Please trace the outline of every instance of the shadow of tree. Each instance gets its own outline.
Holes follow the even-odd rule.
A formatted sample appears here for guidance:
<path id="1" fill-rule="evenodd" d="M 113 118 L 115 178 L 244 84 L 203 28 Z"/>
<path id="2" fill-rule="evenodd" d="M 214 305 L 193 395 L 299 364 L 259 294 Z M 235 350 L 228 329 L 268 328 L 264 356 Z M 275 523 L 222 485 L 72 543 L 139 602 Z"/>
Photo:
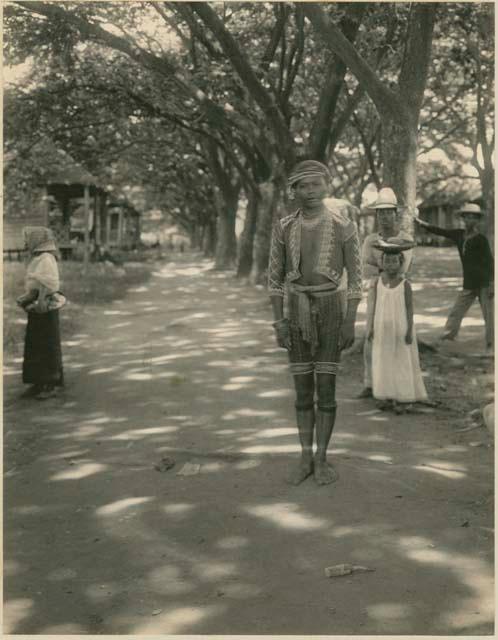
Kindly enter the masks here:
<path id="1" fill-rule="evenodd" d="M 126 300 L 95 311 L 86 331 L 64 346 L 69 386 L 59 398 L 48 404 L 13 403 L 5 410 L 4 589 L 4 632 L 19 634 L 467 634 L 493 633 L 492 450 L 472 445 L 472 434 L 457 434 L 449 419 L 383 414 L 353 398 L 359 383 L 346 375 L 338 379 L 339 416 L 331 447 L 341 479 L 336 485 L 318 489 L 311 480 L 294 489 L 285 484 L 286 473 L 299 449 L 294 426 L 291 385 L 283 351 L 274 348 L 269 307 L 259 290 L 243 287 L 229 275 L 208 271 L 210 264 L 186 257 L 155 274 L 148 286 L 137 288 Z M 343 562 L 372 566 L 375 572 L 327 580 L 324 567 Z M 173 458 L 176 466 L 162 474 L 153 467 L 163 457 Z M 177 475 L 187 462 L 199 466 L 195 476 Z M 19 361 L 8 362 L 9 379 L 19 372 Z"/>

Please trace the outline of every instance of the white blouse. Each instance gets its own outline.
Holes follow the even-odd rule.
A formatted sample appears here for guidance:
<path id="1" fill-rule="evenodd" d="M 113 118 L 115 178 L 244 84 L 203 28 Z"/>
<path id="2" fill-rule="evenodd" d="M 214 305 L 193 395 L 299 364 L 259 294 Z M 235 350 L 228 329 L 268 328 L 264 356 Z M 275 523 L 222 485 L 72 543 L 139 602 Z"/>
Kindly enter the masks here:
<path id="1" fill-rule="evenodd" d="M 40 255 L 33 258 L 28 265 L 25 280 L 25 288 L 27 293 L 33 289 L 38 289 L 41 285 L 47 288 L 50 293 L 58 291 L 60 286 L 59 273 L 56 259 L 52 254 L 44 252 Z"/>

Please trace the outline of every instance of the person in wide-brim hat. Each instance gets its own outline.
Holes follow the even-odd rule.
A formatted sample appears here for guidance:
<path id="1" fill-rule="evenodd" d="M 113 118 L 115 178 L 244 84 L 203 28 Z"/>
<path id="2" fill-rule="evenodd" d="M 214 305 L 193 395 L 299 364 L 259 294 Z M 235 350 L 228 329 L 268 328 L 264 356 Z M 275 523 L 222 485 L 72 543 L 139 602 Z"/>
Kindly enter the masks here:
<path id="1" fill-rule="evenodd" d="M 467 215 L 475 215 L 480 217 L 485 216 L 485 213 L 478 204 L 472 203 L 465 203 L 456 213 L 462 216 Z"/>
<path id="2" fill-rule="evenodd" d="M 376 200 L 367 207 L 370 209 L 398 209 L 399 205 L 398 204 L 397 198 L 392 188 L 388 187 L 384 187 L 379 190 Z"/>
<path id="3" fill-rule="evenodd" d="M 429 232 L 452 240 L 457 246 L 463 269 L 463 286 L 448 316 L 442 337 L 443 340 L 454 340 L 458 334 L 463 319 L 475 300 L 479 300 L 485 324 L 485 335 L 486 349 L 492 353 L 494 342 L 494 313 L 493 309 L 494 287 L 494 260 L 487 237 L 479 231 L 479 224 L 485 215 L 478 204 L 472 203 L 466 203 L 455 212 L 460 215 L 463 221 L 464 228 L 444 228 L 429 224 L 418 217 L 414 218 L 415 222 Z"/>

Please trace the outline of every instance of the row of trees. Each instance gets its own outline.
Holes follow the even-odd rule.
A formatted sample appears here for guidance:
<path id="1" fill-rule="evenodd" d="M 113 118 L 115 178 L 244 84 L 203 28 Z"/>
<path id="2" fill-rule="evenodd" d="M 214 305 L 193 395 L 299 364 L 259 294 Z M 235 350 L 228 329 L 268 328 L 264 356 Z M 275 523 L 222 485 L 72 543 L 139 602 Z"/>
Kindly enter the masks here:
<path id="1" fill-rule="evenodd" d="M 458 189 L 470 179 L 464 165 L 473 164 L 489 210 L 493 212 L 493 4 L 372 3 L 330 3 L 36 2 L 12 2 L 4 10 L 5 57 L 10 65 L 32 60 L 32 73 L 5 92 L 5 146 L 12 159 L 6 179 L 13 196 L 39 170 L 34 149 L 48 139 L 111 184 L 133 183 L 142 186 L 148 205 L 164 209 L 209 253 L 215 254 L 217 268 L 237 267 L 238 274 L 260 280 L 266 268 L 272 219 L 288 207 L 285 176 L 295 161 L 305 156 L 326 162 L 332 168 L 334 196 L 348 198 L 359 206 L 366 185 L 391 184 L 404 204 L 414 207 L 418 193 Z M 247 204 L 243 230 L 237 247 L 235 232 L 236 215 L 242 197 Z M 438 149 L 437 160 L 421 165 L 420 160 Z"/>

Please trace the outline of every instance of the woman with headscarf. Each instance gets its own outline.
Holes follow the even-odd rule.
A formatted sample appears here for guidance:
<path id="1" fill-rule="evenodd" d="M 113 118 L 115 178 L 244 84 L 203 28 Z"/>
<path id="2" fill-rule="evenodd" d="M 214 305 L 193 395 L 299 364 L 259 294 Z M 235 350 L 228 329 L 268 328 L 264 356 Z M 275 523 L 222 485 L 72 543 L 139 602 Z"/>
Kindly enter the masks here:
<path id="1" fill-rule="evenodd" d="M 28 321 L 25 338 L 22 379 L 24 383 L 32 385 L 22 396 L 33 396 L 41 400 L 55 396 L 55 386 L 63 386 L 63 372 L 58 307 L 61 303 L 56 299 L 59 288 L 59 274 L 56 255 L 57 249 L 52 232 L 49 228 L 32 226 L 23 229 L 25 248 L 28 252 L 28 261 L 25 282 L 25 294 L 17 299 L 18 304 L 28 313 Z"/>

